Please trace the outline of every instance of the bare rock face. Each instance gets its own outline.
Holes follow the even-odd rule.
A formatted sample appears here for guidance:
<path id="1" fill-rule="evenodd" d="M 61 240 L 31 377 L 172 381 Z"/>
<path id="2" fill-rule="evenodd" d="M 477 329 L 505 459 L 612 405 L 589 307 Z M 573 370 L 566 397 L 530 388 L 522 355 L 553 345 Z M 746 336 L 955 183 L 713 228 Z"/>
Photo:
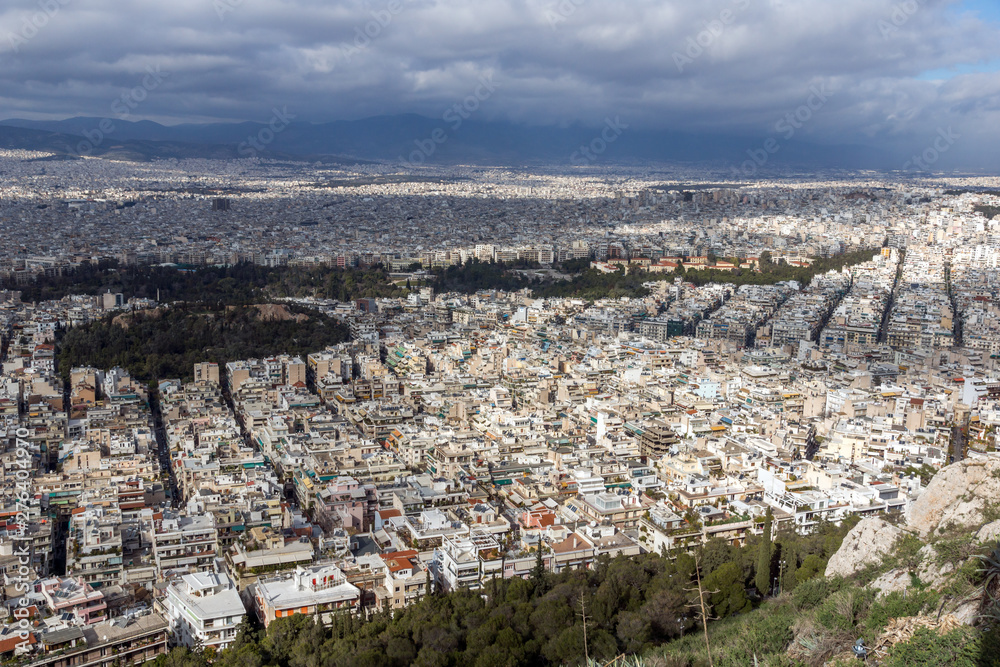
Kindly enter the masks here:
<path id="1" fill-rule="evenodd" d="M 917 570 L 916 575 L 922 583 L 938 589 L 944 586 L 950 576 L 954 571 L 956 567 L 956 563 L 950 562 L 941 563 L 937 555 L 936 551 L 932 545 L 924 545 L 919 552 L 920 564 Z"/>
<path id="2" fill-rule="evenodd" d="M 958 526 L 978 526 L 982 524 L 987 503 L 996 502 L 1000 497 L 1000 460 L 991 459 L 987 461 L 962 461 L 943 468 L 934 477 L 928 486 L 912 505 L 907 516 L 908 526 L 925 538 L 933 534 L 939 527 Z"/>
<path id="3" fill-rule="evenodd" d="M 942 563 L 932 545 L 924 545 L 919 552 L 919 565 L 916 569 L 911 571 L 900 568 L 890 570 L 873 581 L 869 586 L 879 591 L 880 597 L 893 592 L 904 592 L 915 585 L 914 575 L 921 585 L 927 585 L 937 589 L 943 588 L 955 570 L 956 564 L 951 562 Z"/>
<path id="4" fill-rule="evenodd" d="M 905 534 L 903 530 L 877 517 L 870 517 L 862 520 L 846 535 L 838 551 L 830 558 L 825 573 L 826 577 L 841 576 L 847 577 L 859 571 L 867 565 L 879 562 L 886 554 L 890 553 L 897 540 Z"/>
<path id="5" fill-rule="evenodd" d="M 980 543 L 994 542 L 995 541 L 1000 540 L 1000 520 L 997 520 L 983 526 L 977 533 L 977 538 Z"/>
<path id="6" fill-rule="evenodd" d="M 979 618 L 980 607 L 978 599 L 970 601 L 965 601 L 959 604 L 952 613 L 960 623 L 967 625 L 974 625 Z"/>
<path id="7" fill-rule="evenodd" d="M 901 569 L 894 569 L 880 576 L 870 584 L 870 587 L 879 591 L 879 597 L 887 595 L 893 592 L 903 592 L 912 587 L 912 579 L 909 573 Z"/>

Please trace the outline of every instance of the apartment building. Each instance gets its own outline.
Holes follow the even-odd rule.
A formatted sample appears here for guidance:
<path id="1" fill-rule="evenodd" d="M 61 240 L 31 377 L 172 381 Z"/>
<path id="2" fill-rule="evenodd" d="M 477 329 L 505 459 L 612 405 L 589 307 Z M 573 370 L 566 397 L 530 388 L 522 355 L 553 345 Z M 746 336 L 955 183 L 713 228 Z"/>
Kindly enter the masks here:
<path id="1" fill-rule="evenodd" d="M 168 585 L 163 602 L 164 614 L 169 624 L 172 644 L 191 648 L 198 647 L 205 648 L 212 647 L 220 651 L 228 647 L 236 637 L 238 628 L 245 616 L 246 610 L 236 589 L 228 575 L 223 573 L 199 572 L 183 575 Z"/>

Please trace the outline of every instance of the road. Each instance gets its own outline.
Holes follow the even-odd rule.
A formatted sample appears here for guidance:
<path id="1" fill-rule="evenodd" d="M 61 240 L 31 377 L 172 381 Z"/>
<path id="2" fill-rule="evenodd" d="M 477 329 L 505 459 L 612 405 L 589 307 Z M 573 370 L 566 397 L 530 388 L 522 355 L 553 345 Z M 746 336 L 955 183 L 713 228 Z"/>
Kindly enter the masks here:
<path id="1" fill-rule="evenodd" d="M 900 281 L 902 273 L 903 262 L 905 258 L 905 252 L 899 263 L 894 280 L 893 286 L 889 293 L 889 296 L 883 314 L 882 321 L 880 325 L 878 337 L 878 342 L 883 343 L 887 342 L 888 327 L 898 288 L 900 287 Z"/>
<path id="2" fill-rule="evenodd" d="M 181 500 L 178 485 L 172 464 L 158 395 L 156 390 L 150 390 L 150 409 L 153 417 L 154 435 L 156 439 L 161 469 L 167 472 L 168 476 L 171 495 L 171 505 L 175 508 L 179 506 Z"/>
<path id="3" fill-rule="evenodd" d="M 966 434 L 964 428 L 957 426 L 952 426 L 952 442 L 949 462 L 954 462 L 962 460 L 964 458 L 966 439 Z"/>

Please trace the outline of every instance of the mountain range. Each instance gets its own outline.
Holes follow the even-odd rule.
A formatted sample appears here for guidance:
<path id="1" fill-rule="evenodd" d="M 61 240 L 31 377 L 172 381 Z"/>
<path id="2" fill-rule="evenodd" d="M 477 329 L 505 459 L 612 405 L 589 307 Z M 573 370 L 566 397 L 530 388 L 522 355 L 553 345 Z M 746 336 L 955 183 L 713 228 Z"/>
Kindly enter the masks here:
<path id="1" fill-rule="evenodd" d="M 223 159 L 257 156 L 274 159 L 350 163 L 373 160 L 397 162 L 403 165 L 437 164 L 602 166 L 607 164 L 692 163 L 717 166 L 743 178 L 752 178 L 759 171 L 828 168 L 859 169 L 892 169 L 899 163 L 884 152 L 863 146 L 835 146 L 783 139 L 779 136 L 728 136 L 632 128 L 613 117 L 602 127 L 536 127 L 506 122 L 463 119 L 457 114 L 439 120 L 412 114 L 373 117 L 359 120 L 310 123 L 281 118 L 279 109 L 271 123 L 250 122 L 165 125 L 146 120 L 132 121 L 110 118 L 78 117 L 55 121 L 15 119 L 0 121 L 0 148 L 46 151 L 65 158 L 83 155 L 126 160 L 197 157 Z"/>

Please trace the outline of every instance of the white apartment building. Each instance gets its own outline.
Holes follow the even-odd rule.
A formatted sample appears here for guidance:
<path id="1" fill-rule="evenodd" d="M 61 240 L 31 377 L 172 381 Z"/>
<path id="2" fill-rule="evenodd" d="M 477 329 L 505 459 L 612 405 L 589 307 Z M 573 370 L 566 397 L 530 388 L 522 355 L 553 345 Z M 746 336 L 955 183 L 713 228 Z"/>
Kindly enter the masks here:
<path id="1" fill-rule="evenodd" d="M 169 586 L 163 603 L 171 631 L 172 642 L 177 645 L 191 647 L 198 645 L 205 647 L 211 646 L 219 650 L 225 649 L 235 639 L 239 625 L 245 617 L 246 610 L 235 587 L 227 574 L 197 573 L 183 576 Z"/>
<path id="2" fill-rule="evenodd" d="M 343 572 L 333 564 L 322 564 L 306 568 L 299 565 L 292 574 L 254 583 L 248 590 L 253 599 L 254 607 L 259 619 L 266 627 L 276 619 L 296 614 L 317 615 L 326 623 L 337 613 L 355 613 L 358 609 L 361 593 L 359 588 L 348 582 Z"/>
<path id="3" fill-rule="evenodd" d="M 153 556 L 161 577 L 166 578 L 169 574 L 194 572 L 211 567 L 217 553 L 218 542 L 215 522 L 213 514 L 182 517 L 170 516 L 164 518 L 153 534 Z"/>

